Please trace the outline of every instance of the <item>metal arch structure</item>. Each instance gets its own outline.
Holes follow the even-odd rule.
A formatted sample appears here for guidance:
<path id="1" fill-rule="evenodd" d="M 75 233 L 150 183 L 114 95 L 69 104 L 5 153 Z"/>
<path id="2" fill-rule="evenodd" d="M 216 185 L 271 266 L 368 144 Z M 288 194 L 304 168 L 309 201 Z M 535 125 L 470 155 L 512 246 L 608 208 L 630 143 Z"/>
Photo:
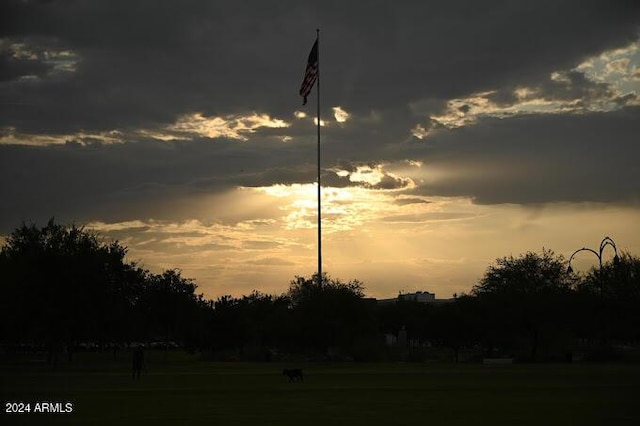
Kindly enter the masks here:
<path id="1" fill-rule="evenodd" d="M 614 266 L 617 266 L 619 263 L 619 257 L 616 244 L 610 237 L 607 236 L 600 242 L 599 249 L 597 252 L 591 248 L 583 247 L 575 251 L 569 258 L 567 272 L 569 273 L 573 273 L 573 270 L 571 266 L 571 262 L 575 255 L 583 251 L 587 251 L 592 253 L 598 258 L 599 262 L 599 268 L 602 269 L 602 257 L 604 249 L 608 246 L 611 246 L 615 252 L 613 260 Z"/>

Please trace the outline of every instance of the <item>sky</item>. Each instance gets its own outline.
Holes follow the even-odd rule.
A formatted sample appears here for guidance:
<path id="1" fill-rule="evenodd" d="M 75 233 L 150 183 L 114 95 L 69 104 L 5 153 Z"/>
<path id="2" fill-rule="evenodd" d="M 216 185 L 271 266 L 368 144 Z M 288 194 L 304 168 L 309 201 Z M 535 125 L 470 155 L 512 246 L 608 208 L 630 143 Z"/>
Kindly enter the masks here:
<path id="1" fill-rule="evenodd" d="M 218 0 L 214 1 L 64 0 L 3 0 L 0 4 L 0 242 L 24 222 L 44 226 L 52 216 L 60 223 L 80 225 L 128 247 L 128 259 L 154 272 L 177 268 L 209 298 L 246 295 L 254 290 L 281 295 L 296 275 L 309 277 L 317 270 L 316 151 L 316 89 L 304 107 L 299 93 L 310 49 L 320 28 L 321 133 L 323 214 L 323 270 L 336 279 L 363 281 L 366 295 L 385 299 L 401 292 L 431 291 L 438 299 L 469 292 L 497 258 L 549 249 L 567 258 L 580 247 L 597 248 L 604 237 L 612 237 L 619 251 L 640 255 L 640 2 L 620 0 L 440 1 Z M 573 268 L 584 272 L 598 263 L 597 257 L 583 251 L 572 261 Z M 612 247 L 605 248 L 603 261 L 613 258 Z"/>

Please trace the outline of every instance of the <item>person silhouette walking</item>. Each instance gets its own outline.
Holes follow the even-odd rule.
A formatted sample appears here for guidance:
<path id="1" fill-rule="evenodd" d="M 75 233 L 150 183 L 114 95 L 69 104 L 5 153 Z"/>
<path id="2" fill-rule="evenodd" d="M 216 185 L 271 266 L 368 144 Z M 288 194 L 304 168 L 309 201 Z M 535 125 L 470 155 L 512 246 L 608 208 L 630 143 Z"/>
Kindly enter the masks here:
<path id="1" fill-rule="evenodd" d="M 132 380 L 139 380 L 141 375 L 142 370 L 144 367 L 144 352 L 142 346 L 138 346 L 133 352 L 132 363 Z"/>

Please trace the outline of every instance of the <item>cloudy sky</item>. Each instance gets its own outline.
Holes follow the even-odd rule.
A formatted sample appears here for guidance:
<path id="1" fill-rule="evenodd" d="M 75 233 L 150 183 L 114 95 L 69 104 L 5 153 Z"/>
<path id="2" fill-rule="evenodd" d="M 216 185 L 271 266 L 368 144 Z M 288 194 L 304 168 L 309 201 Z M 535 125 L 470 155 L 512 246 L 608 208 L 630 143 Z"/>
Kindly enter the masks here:
<path id="1" fill-rule="evenodd" d="M 311 46 L 320 27 L 324 270 L 335 278 L 363 280 L 368 296 L 391 297 L 402 291 L 428 290 L 443 298 L 469 290 L 495 258 L 548 248 L 568 258 L 577 247 L 597 247 L 605 236 L 613 237 L 619 249 L 640 255 L 640 2 L 619 0 L 587 1 L 327 1 L 277 0 L 156 1 L 2 0 L 0 10 L 0 235 L 6 236 L 24 221 L 44 225 L 49 218 L 86 226 L 129 247 L 129 258 L 154 271 L 178 267 L 209 297 L 247 294 L 254 289 L 279 295 L 295 275 L 310 276 L 316 269 L 316 90 L 304 108 L 298 92 Z M 598 261 L 586 251 L 576 258 L 577 269 L 587 269 Z"/>

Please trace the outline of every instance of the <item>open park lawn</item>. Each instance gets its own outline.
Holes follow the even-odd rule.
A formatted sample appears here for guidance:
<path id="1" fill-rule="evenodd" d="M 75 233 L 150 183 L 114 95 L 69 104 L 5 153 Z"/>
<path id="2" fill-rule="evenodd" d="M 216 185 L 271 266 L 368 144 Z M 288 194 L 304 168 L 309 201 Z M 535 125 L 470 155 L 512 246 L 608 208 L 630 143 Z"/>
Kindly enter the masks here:
<path id="1" fill-rule="evenodd" d="M 64 362 L 54 371 L 40 363 L 1 361 L 0 395 L 3 405 L 2 424 L 150 425 L 418 425 L 626 425 L 640 425 L 640 364 L 449 365 L 441 364 L 334 364 L 228 363 L 206 362 L 172 353 L 152 352 L 147 355 L 148 368 L 139 381 L 132 381 L 129 368 L 130 353 L 120 353 L 118 362 L 111 360 L 107 354 L 78 354 L 72 364 Z M 304 383 L 289 383 L 281 373 L 287 367 L 303 367 Z M 72 411 L 64 413 L 35 413 L 48 407 L 41 402 L 58 403 L 53 410 Z M 19 403 L 30 407 L 31 413 L 6 413 L 8 408 L 15 409 Z"/>

